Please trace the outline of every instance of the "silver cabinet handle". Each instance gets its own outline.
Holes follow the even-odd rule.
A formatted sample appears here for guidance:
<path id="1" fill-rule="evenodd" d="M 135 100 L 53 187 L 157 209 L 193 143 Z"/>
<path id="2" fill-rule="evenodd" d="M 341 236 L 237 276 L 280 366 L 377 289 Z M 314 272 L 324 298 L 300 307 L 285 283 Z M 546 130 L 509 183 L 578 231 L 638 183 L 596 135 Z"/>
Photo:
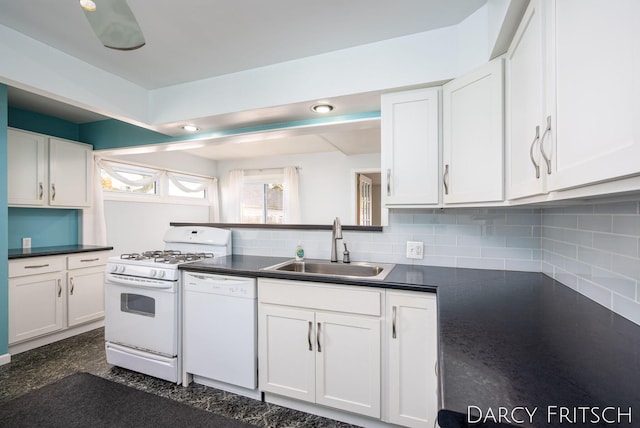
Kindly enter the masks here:
<path id="1" fill-rule="evenodd" d="M 74 280 L 72 276 L 70 279 L 70 284 L 71 286 L 70 291 L 70 295 L 73 295 L 74 291 Z"/>
<path id="2" fill-rule="evenodd" d="M 62 280 L 58 279 L 58 297 L 61 297 L 62 292 L 61 281 Z"/>
<path id="3" fill-rule="evenodd" d="M 536 125 L 536 134 L 534 139 L 531 144 L 530 149 L 530 158 L 535 168 L 536 174 L 536 179 L 540 178 L 540 166 L 535 160 L 533 152 L 534 152 L 535 143 L 539 140 L 539 133 L 540 127 Z"/>
<path id="4" fill-rule="evenodd" d="M 98 258 L 93 258 L 91 259 L 81 259 L 80 262 L 92 262 L 97 261 L 100 259 Z"/>
<path id="5" fill-rule="evenodd" d="M 542 156 L 545 161 L 547 166 L 547 170 L 549 175 L 552 173 L 551 164 L 551 160 L 550 156 L 547 156 L 547 155 L 544 148 L 544 144 L 545 138 L 547 135 L 551 130 L 551 116 L 547 116 L 547 125 L 540 142 L 540 149 Z"/>
<path id="6" fill-rule="evenodd" d="M 444 187 L 445 195 L 448 195 L 449 191 L 449 185 L 448 181 L 449 177 L 449 164 L 446 164 L 445 167 L 445 171 L 443 175 L 443 183 Z"/>
<path id="7" fill-rule="evenodd" d="M 44 189 L 43 184 L 42 182 L 39 182 L 39 200 L 42 200 L 43 198 Z"/>
<path id="8" fill-rule="evenodd" d="M 397 313 L 397 308 L 398 307 L 394 306 L 392 308 L 392 338 L 395 339 L 397 338 L 396 319 Z"/>
<path id="9" fill-rule="evenodd" d="M 322 352 L 321 347 L 320 339 L 321 327 L 321 323 L 318 322 L 317 325 L 317 333 L 316 337 L 317 343 L 317 349 L 319 353 Z"/>
<path id="10" fill-rule="evenodd" d="M 308 324 L 308 347 L 309 351 L 313 351 L 312 344 L 312 340 L 311 338 L 313 325 L 312 321 L 309 321 Z"/>
<path id="11" fill-rule="evenodd" d="M 52 183 L 51 186 L 52 190 L 52 194 L 51 199 L 52 201 L 55 200 L 56 193 L 55 184 Z"/>
<path id="12" fill-rule="evenodd" d="M 391 168 L 387 169 L 387 196 L 391 196 Z"/>
<path id="13" fill-rule="evenodd" d="M 41 265 L 27 265 L 23 267 L 26 269 L 35 269 L 40 268 L 47 267 L 50 265 L 48 264 L 43 264 Z"/>

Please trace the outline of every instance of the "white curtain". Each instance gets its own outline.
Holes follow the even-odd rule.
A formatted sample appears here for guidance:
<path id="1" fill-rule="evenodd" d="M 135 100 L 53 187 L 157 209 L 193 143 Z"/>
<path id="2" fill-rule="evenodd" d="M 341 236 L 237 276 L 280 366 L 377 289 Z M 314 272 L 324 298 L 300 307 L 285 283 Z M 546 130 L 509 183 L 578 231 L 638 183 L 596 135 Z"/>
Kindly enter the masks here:
<path id="1" fill-rule="evenodd" d="M 283 192 L 284 224 L 301 224 L 301 219 L 299 191 L 299 175 L 297 167 L 284 167 Z"/>
<path id="2" fill-rule="evenodd" d="M 209 220 L 214 223 L 218 223 L 220 220 L 219 204 L 218 185 L 218 178 L 208 179 L 200 185 L 196 187 L 188 187 L 183 184 L 180 179 L 180 175 L 167 171 L 166 174 L 169 180 L 178 188 L 184 192 L 191 193 L 200 192 L 206 189 L 206 193 L 210 203 Z"/>
<path id="3" fill-rule="evenodd" d="M 98 245 L 103 246 L 107 245 L 106 224 L 104 210 L 103 194 L 102 192 L 100 158 L 95 156 L 93 170 L 93 202 L 91 207 L 82 210 L 82 241 L 84 245 Z"/>
<path id="4" fill-rule="evenodd" d="M 228 221 L 232 223 L 241 223 L 241 213 L 242 191 L 244 179 L 244 172 L 241 170 L 234 170 L 229 172 L 229 207 L 228 212 L 229 216 Z"/>

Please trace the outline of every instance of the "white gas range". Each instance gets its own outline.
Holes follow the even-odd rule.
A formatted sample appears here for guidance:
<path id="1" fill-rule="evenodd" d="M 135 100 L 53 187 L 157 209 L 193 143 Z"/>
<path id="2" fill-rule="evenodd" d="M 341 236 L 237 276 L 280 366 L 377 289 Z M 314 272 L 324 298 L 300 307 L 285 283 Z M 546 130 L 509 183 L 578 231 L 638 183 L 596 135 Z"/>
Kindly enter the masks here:
<path id="1" fill-rule="evenodd" d="M 164 235 L 165 249 L 111 257 L 108 262 L 105 277 L 105 334 L 107 362 L 111 364 L 177 383 L 182 382 L 181 331 L 181 308 L 179 286 L 180 275 L 178 265 L 206 258 L 225 256 L 231 254 L 231 230 L 217 228 L 181 226 L 170 228 Z"/>

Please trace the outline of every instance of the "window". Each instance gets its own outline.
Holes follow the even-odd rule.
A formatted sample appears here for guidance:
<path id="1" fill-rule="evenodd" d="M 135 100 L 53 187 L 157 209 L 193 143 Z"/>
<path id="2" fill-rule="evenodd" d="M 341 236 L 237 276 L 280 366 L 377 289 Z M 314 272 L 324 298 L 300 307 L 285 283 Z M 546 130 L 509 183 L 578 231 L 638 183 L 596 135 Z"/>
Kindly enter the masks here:
<path id="1" fill-rule="evenodd" d="M 216 179 L 180 173 L 176 173 L 150 167 L 107 161 L 100 161 L 102 188 L 107 199 L 127 200 L 141 198 L 156 197 L 157 202 L 183 203 L 188 200 L 190 204 L 203 204 L 216 203 L 217 195 L 214 188 L 213 195 L 208 195 L 211 189 L 210 184 L 214 184 L 215 188 Z"/>
<path id="2" fill-rule="evenodd" d="M 173 197 L 179 197 L 197 199 L 206 199 L 207 197 L 206 187 L 207 181 L 205 178 L 192 176 L 178 175 L 168 173 L 168 184 L 167 188 L 168 196 Z"/>
<path id="3" fill-rule="evenodd" d="M 276 176 L 245 176 L 242 192 L 241 215 L 241 223 L 266 224 L 282 224 L 284 220 L 283 193 L 282 175 Z"/>
<path id="4" fill-rule="evenodd" d="M 158 171 L 146 168 L 111 163 L 102 167 L 101 172 L 101 180 L 103 189 L 110 192 L 133 193 L 139 194 L 154 195 L 158 195 Z"/>

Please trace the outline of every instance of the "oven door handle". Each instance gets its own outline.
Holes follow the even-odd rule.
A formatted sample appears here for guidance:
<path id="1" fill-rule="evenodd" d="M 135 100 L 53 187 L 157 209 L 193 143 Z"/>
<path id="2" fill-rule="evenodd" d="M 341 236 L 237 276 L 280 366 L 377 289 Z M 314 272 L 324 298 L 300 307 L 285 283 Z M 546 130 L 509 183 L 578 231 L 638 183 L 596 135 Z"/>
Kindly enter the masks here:
<path id="1" fill-rule="evenodd" d="M 106 273 L 106 283 L 109 284 L 123 285 L 148 289 L 170 289 L 174 287 L 175 283 L 174 281 L 167 281 L 147 278 L 133 277 Z"/>

